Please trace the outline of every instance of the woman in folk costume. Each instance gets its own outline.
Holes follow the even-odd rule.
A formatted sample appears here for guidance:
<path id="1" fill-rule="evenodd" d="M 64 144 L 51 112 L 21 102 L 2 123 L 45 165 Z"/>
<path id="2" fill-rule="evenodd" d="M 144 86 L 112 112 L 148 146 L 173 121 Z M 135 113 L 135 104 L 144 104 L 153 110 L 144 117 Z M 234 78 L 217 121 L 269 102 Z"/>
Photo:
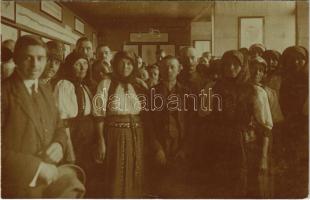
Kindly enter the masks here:
<path id="1" fill-rule="evenodd" d="M 96 95 L 93 102 L 94 110 L 98 120 L 96 125 L 100 128 L 101 140 L 100 138 L 101 147 L 98 152 L 98 159 L 105 159 L 105 174 L 107 185 L 107 196 L 113 198 L 133 198 L 142 197 L 143 161 L 143 131 L 141 115 L 141 104 L 137 96 L 140 92 L 145 92 L 143 87 L 138 83 L 136 78 L 137 68 L 134 56 L 128 52 L 123 51 L 117 53 L 112 61 L 113 71 L 111 79 L 106 79 L 100 82 L 98 86 Z"/>
<path id="2" fill-rule="evenodd" d="M 286 184 L 287 188 L 280 192 L 294 198 L 304 198 L 308 193 L 308 160 L 309 152 L 308 143 L 309 139 L 308 116 L 308 81 L 308 52 L 303 46 L 292 46 L 285 49 L 281 57 L 281 63 L 283 67 L 283 78 L 280 90 L 280 104 L 285 117 L 285 121 L 282 136 L 284 140 L 284 145 L 286 148 L 286 154 L 284 158 L 288 163 L 288 172 L 285 176 L 287 180 L 291 180 Z"/>
<path id="3" fill-rule="evenodd" d="M 248 100 L 249 92 L 249 87 L 246 83 L 249 77 L 248 67 L 244 60 L 242 53 L 236 50 L 231 50 L 224 53 L 221 60 L 223 75 L 222 79 L 217 81 L 213 88 L 213 93 L 221 97 L 222 98 L 217 98 L 211 99 L 212 106 L 212 126 L 213 132 L 210 144 L 210 148 L 214 154 L 215 168 L 218 175 L 217 179 L 222 180 L 222 185 L 225 189 L 225 193 L 223 197 L 238 197 L 243 196 L 244 188 L 245 184 L 243 175 L 246 170 L 244 167 L 244 155 L 242 149 L 242 131 L 249 121 L 249 117 L 250 110 L 246 103 Z"/>
<path id="4" fill-rule="evenodd" d="M 66 57 L 64 65 L 64 76 L 62 80 L 58 81 L 54 91 L 58 108 L 62 119 L 64 119 L 65 124 L 69 129 L 74 151 L 76 162 L 76 164 L 85 170 L 87 178 L 88 178 L 86 187 L 88 192 L 90 192 L 89 183 L 92 178 L 93 166 L 94 162 L 92 158 L 95 143 L 93 118 L 92 113 L 92 95 L 84 80 L 88 72 L 88 64 L 87 59 L 74 52 Z"/>

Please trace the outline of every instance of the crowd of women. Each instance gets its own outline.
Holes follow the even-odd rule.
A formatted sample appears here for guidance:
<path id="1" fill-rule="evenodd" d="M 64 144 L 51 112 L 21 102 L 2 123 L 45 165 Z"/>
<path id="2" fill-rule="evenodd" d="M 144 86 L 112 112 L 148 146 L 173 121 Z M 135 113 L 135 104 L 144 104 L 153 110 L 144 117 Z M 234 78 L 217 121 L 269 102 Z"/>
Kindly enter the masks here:
<path id="1" fill-rule="evenodd" d="M 40 84 L 45 84 L 54 94 L 58 111 L 66 129 L 68 147 L 63 158 L 63 163 L 75 163 L 86 172 L 86 197 L 116 197 L 121 198 L 150 197 L 176 197 L 166 192 L 167 188 L 161 186 L 171 187 L 178 182 L 187 181 L 179 178 L 191 171 L 201 170 L 214 175 L 204 182 L 220 182 L 219 187 L 223 188 L 222 193 L 214 197 L 243 197 L 262 198 L 285 197 L 303 197 L 307 196 L 308 175 L 308 50 L 301 46 L 290 46 L 281 53 L 275 50 L 266 50 L 262 44 L 254 44 L 248 49 L 228 50 L 219 58 L 213 57 L 207 52 L 199 57 L 194 47 L 186 47 L 180 50 L 178 56 L 167 55 L 162 49 L 156 52 L 156 63 L 146 64 L 141 57 L 130 52 L 119 51 L 112 57 L 110 47 L 105 44 L 98 46 L 94 55 L 91 41 L 84 36 L 78 40 L 74 51 L 64 58 L 64 45 L 58 41 L 51 41 L 46 44 L 47 54 L 46 67 L 39 80 Z M 171 110 L 165 109 L 147 112 L 142 110 L 139 93 L 149 97 L 151 88 L 164 97 L 174 94 L 179 95 L 199 94 L 202 89 L 207 91 L 211 88 L 220 98 L 220 102 L 216 101 L 210 102 L 213 109 L 203 110 Z M 5 41 L 2 45 L 1 67 L 3 80 L 7 79 L 18 67 L 14 68 L 13 56 L 15 50 L 13 41 Z M 107 97 L 101 103 L 100 109 L 92 103 L 94 95 L 103 95 Z M 118 98 L 118 103 L 109 98 L 112 94 Z M 216 109 L 220 103 L 222 109 Z M 207 195 L 200 198 L 213 197 Z"/>

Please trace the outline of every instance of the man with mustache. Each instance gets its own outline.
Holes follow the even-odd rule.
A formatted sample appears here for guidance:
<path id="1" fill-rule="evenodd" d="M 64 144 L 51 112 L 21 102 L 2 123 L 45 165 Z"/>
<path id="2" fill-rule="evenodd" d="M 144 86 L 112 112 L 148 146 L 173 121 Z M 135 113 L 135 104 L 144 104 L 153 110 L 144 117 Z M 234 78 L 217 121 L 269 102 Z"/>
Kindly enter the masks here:
<path id="1" fill-rule="evenodd" d="M 47 63 L 44 71 L 40 78 L 40 82 L 49 86 L 53 89 L 57 82 L 57 74 L 64 59 L 64 45 L 62 42 L 53 40 L 54 41 L 51 41 L 47 42 L 46 47 L 47 45 Z"/>

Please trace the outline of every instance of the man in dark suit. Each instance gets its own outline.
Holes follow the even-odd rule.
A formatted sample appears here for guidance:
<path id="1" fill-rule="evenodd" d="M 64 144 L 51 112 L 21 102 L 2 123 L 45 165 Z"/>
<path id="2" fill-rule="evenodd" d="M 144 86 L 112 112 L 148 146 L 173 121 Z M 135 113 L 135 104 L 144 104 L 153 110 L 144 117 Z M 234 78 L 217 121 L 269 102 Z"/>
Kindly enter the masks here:
<path id="1" fill-rule="evenodd" d="M 150 164 L 149 169 L 155 177 L 150 178 L 150 182 L 156 184 L 149 187 L 152 189 L 157 191 L 151 191 L 155 196 L 173 198 L 173 196 L 166 196 L 164 187 L 162 186 L 168 183 L 173 184 L 177 181 L 176 177 L 181 176 L 180 172 L 184 166 L 188 150 L 188 120 L 192 112 L 191 104 L 191 98 L 185 101 L 184 97 L 189 94 L 188 89 L 178 82 L 176 78 L 180 71 L 180 63 L 174 56 L 167 56 L 161 61 L 159 69 L 160 69 L 161 82 L 149 90 L 153 97 L 148 98 L 152 101 L 149 103 L 151 111 L 148 114 L 147 133 L 146 138 L 147 136 L 151 149 L 151 156 L 153 160 L 149 161 L 156 164 Z"/>
<path id="2" fill-rule="evenodd" d="M 1 97 L 2 105 L 1 129 L 2 143 L 2 197 L 7 198 L 71 198 L 82 197 L 85 189 L 74 171 L 58 167 L 63 157 L 67 142 L 67 138 L 63 127 L 59 118 L 51 91 L 37 81 L 44 70 L 46 63 L 46 47 L 44 42 L 39 38 L 30 35 L 26 35 L 19 38 L 16 44 L 13 57 L 17 66 L 14 74 L 2 83 L 2 93 Z"/>

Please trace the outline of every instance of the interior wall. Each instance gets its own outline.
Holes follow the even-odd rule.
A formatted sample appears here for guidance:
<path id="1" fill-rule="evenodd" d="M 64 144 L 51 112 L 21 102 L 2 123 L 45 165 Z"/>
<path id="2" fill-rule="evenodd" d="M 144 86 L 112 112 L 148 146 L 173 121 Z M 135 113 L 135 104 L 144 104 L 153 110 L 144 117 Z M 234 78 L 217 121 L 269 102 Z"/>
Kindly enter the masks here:
<path id="1" fill-rule="evenodd" d="M 214 51 L 215 56 L 220 56 L 227 50 L 239 48 L 238 23 L 238 17 L 255 16 L 264 16 L 264 43 L 267 49 L 274 49 L 282 52 L 287 46 L 295 45 L 296 41 L 295 2 L 293 1 L 257 1 L 255 2 L 215 1 L 214 30 Z"/>
<path id="2" fill-rule="evenodd" d="M 211 40 L 212 38 L 212 29 L 211 22 L 207 21 L 207 22 L 202 21 L 200 22 L 191 22 L 191 37 L 192 45 L 194 40 Z"/>
<path id="3" fill-rule="evenodd" d="M 113 51 L 123 50 L 123 44 L 134 44 L 130 40 L 130 33 L 148 32 L 150 28 L 158 29 L 162 33 L 168 33 L 168 40 L 167 44 L 171 44 L 175 45 L 176 49 L 180 46 L 190 45 L 191 42 L 190 37 L 190 23 L 188 22 L 179 21 L 178 24 L 172 23 L 174 22 L 168 23 L 161 20 L 151 22 L 139 22 L 131 21 L 131 24 L 123 23 L 117 23 L 117 22 L 113 25 L 103 25 L 99 31 L 98 40 L 99 43 L 104 43 L 108 44 Z"/>
<path id="4" fill-rule="evenodd" d="M 15 22 L 4 19 L 6 18 L 1 18 L 1 22 L 7 25 L 18 29 L 19 32 L 23 31 L 39 35 L 46 38 L 51 39 L 58 39 L 66 43 L 72 45 L 72 48 L 79 37 L 85 36 L 89 38 L 93 41 L 97 41 L 93 39 L 93 33 L 97 36 L 96 30 L 91 26 L 88 23 L 84 22 L 84 35 L 74 30 L 75 17 L 78 16 L 70 10 L 64 6 L 62 6 L 62 11 L 63 17 L 62 22 L 57 20 L 45 13 L 40 10 L 40 1 L 16 1 L 16 18 Z M 30 16 L 38 16 L 42 19 L 46 20 L 50 23 L 57 26 L 59 31 L 60 29 L 68 35 L 62 34 L 55 35 L 54 33 L 50 32 L 46 28 L 45 30 L 33 27 L 32 24 L 34 23 L 38 24 L 38 28 L 40 23 L 29 17 Z M 17 12 L 26 12 L 30 15 L 22 19 L 20 18 L 25 14 L 23 13 L 21 14 Z M 23 19 L 23 23 L 19 22 Z M 44 25 L 49 26 L 49 23 Z"/>
<path id="5" fill-rule="evenodd" d="M 309 1 L 297 1 L 296 4 L 297 13 L 296 11 L 297 33 L 297 44 L 300 45 L 301 45 L 307 48 L 309 47 Z"/>

